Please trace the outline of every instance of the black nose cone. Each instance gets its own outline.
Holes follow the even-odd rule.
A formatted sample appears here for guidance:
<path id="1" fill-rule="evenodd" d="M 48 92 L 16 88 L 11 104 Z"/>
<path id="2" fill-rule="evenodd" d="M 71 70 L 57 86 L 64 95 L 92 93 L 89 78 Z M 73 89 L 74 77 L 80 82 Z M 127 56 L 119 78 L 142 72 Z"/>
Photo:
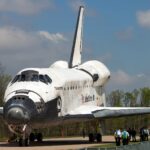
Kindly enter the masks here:
<path id="1" fill-rule="evenodd" d="M 37 116 L 38 112 L 37 113 L 36 105 L 33 100 L 26 96 L 18 95 L 13 97 L 8 100 L 7 101 L 4 105 L 4 116 L 3 116 L 7 123 L 10 124 L 25 124 L 29 123 L 34 120 Z"/>
<path id="2" fill-rule="evenodd" d="M 6 116 L 6 120 L 10 123 L 16 124 L 21 123 L 27 123 L 30 119 L 29 113 L 21 108 L 17 107 L 14 107 L 10 108 L 7 112 Z"/>

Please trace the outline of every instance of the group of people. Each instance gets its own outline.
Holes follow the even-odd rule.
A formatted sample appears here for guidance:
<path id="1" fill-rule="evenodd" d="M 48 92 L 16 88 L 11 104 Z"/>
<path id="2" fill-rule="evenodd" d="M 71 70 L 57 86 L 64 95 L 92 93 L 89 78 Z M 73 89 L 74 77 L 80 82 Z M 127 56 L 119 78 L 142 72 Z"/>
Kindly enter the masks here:
<path id="1" fill-rule="evenodd" d="M 135 142 L 136 142 L 136 131 L 133 127 L 132 130 L 130 127 L 128 130 L 129 136 L 129 140 Z"/>
<path id="2" fill-rule="evenodd" d="M 116 143 L 116 146 L 120 146 L 121 142 L 122 139 L 122 144 L 124 145 L 128 145 L 129 139 L 129 134 L 125 129 L 122 131 L 119 129 L 115 131 L 114 135 Z"/>
<path id="3" fill-rule="evenodd" d="M 120 146 L 121 142 L 121 140 L 123 145 L 128 145 L 129 141 L 137 142 L 136 141 L 136 131 L 133 127 L 132 129 L 130 128 L 127 130 L 123 129 L 125 130 L 122 131 L 119 129 L 115 131 L 114 135 L 117 147 L 118 146 Z M 148 129 L 143 127 L 143 128 L 140 129 L 140 141 L 148 141 L 149 131 Z"/>
<path id="4" fill-rule="evenodd" d="M 140 141 L 148 141 L 149 131 L 148 129 L 143 127 L 143 128 L 140 129 Z"/>

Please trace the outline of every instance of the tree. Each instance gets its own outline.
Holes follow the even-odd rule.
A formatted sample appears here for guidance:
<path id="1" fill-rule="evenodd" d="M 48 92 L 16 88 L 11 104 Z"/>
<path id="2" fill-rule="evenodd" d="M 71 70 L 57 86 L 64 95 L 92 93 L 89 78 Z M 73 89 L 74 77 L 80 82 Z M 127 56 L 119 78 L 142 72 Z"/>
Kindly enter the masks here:
<path id="1" fill-rule="evenodd" d="M 107 103 L 110 103 L 110 106 L 114 106 L 118 107 L 122 106 L 122 100 L 124 96 L 124 92 L 119 90 L 117 90 L 112 92 L 108 95 L 107 100 L 108 101 L 110 101 Z"/>
<path id="2" fill-rule="evenodd" d="M 133 93 L 134 97 L 134 99 L 131 103 L 131 106 L 139 106 L 140 99 L 141 95 L 140 91 L 138 89 L 134 89 L 132 93 Z"/>
<path id="3" fill-rule="evenodd" d="M 4 73 L 4 68 L 1 64 L 0 62 L 0 107 L 3 103 L 3 101 L 5 90 L 9 81 L 11 80 L 11 76 L 9 75 Z"/>
<path id="4" fill-rule="evenodd" d="M 142 88 L 141 91 L 141 106 L 148 106 L 146 107 L 150 106 L 150 88 L 146 87 L 144 88 Z"/>
<path id="5" fill-rule="evenodd" d="M 0 62 L 0 106 L 4 105 L 3 104 L 3 101 L 5 90 L 9 81 L 10 81 L 11 77 L 11 76 L 4 73 L 4 68 L 1 64 Z M 7 136 L 8 134 L 8 130 L 5 124 L 4 123 L 3 119 L 1 117 L 0 119 L 0 123 L 1 121 L 0 128 L 0 138 L 3 138 Z"/>
<path id="6" fill-rule="evenodd" d="M 126 108 L 127 107 L 131 104 L 130 103 L 132 98 L 132 93 L 126 92 L 124 97 L 123 102 Z"/>

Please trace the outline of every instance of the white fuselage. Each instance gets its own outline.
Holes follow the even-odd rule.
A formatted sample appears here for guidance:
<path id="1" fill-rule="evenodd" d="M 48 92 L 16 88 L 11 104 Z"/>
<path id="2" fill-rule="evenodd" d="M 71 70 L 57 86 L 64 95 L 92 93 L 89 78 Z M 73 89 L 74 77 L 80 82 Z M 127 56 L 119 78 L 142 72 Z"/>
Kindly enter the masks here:
<path id="1" fill-rule="evenodd" d="M 33 81 L 32 80 L 24 81 L 18 80 L 14 82 L 12 80 L 9 84 L 5 93 L 5 98 L 4 96 L 5 103 L 14 97 L 18 99 L 23 96 L 27 97 L 32 100 L 35 104 L 38 110 L 39 114 L 45 112 L 40 119 L 41 121 L 38 120 L 37 124 L 39 125 L 41 123 L 42 128 L 43 124 L 42 120 L 46 120 L 45 124 L 49 125 L 55 120 L 56 120 L 67 115 L 91 114 L 91 108 L 89 113 L 88 110 L 83 110 L 84 105 L 92 107 L 94 111 L 97 107 L 105 105 L 105 95 L 102 88 L 110 76 L 109 70 L 101 63 L 97 61 L 88 62 L 83 64 L 76 68 L 69 69 L 66 65 L 66 67 L 61 67 L 64 62 L 57 62 L 53 64 L 50 68 L 28 68 L 20 71 L 17 75 L 21 78 L 20 75 L 24 72 L 28 72 L 33 71 L 38 72 L 38 75 L 47 75 L 51 79 L 51 83 L 45 83 L 39 80 Z M 98 74 L 100 78 L 93 82 L 92 74 Z M 95 68 L 91 67 L 94 62 Z M 99 74 L 102 72 L 104 74 Z M 46 111 L 42 110 L 46 109 Z M 28 75 L 29 77 L 29 72 Z"/>

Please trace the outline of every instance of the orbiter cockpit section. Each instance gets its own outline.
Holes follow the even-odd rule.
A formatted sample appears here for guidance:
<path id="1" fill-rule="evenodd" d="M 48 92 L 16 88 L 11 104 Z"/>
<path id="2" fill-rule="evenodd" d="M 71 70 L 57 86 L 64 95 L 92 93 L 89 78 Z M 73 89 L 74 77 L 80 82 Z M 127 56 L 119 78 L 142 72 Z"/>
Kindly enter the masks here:
<path id="1" fill-rule="evenodd" d="M 30 82 L 28 81 L 33 82 L 39 82 L 40 81 L 46 84 L 50 84 L 52 81 L 50 77 L 46 74 L 39 74 L 39 72 L 38 71 L 30 70 L 26 70 L 28 71 L 24 71 L 17 75 L 15 77 L 12 81 L 11 83 L 14 84 L 12 83 L 19 82 Z"/>

